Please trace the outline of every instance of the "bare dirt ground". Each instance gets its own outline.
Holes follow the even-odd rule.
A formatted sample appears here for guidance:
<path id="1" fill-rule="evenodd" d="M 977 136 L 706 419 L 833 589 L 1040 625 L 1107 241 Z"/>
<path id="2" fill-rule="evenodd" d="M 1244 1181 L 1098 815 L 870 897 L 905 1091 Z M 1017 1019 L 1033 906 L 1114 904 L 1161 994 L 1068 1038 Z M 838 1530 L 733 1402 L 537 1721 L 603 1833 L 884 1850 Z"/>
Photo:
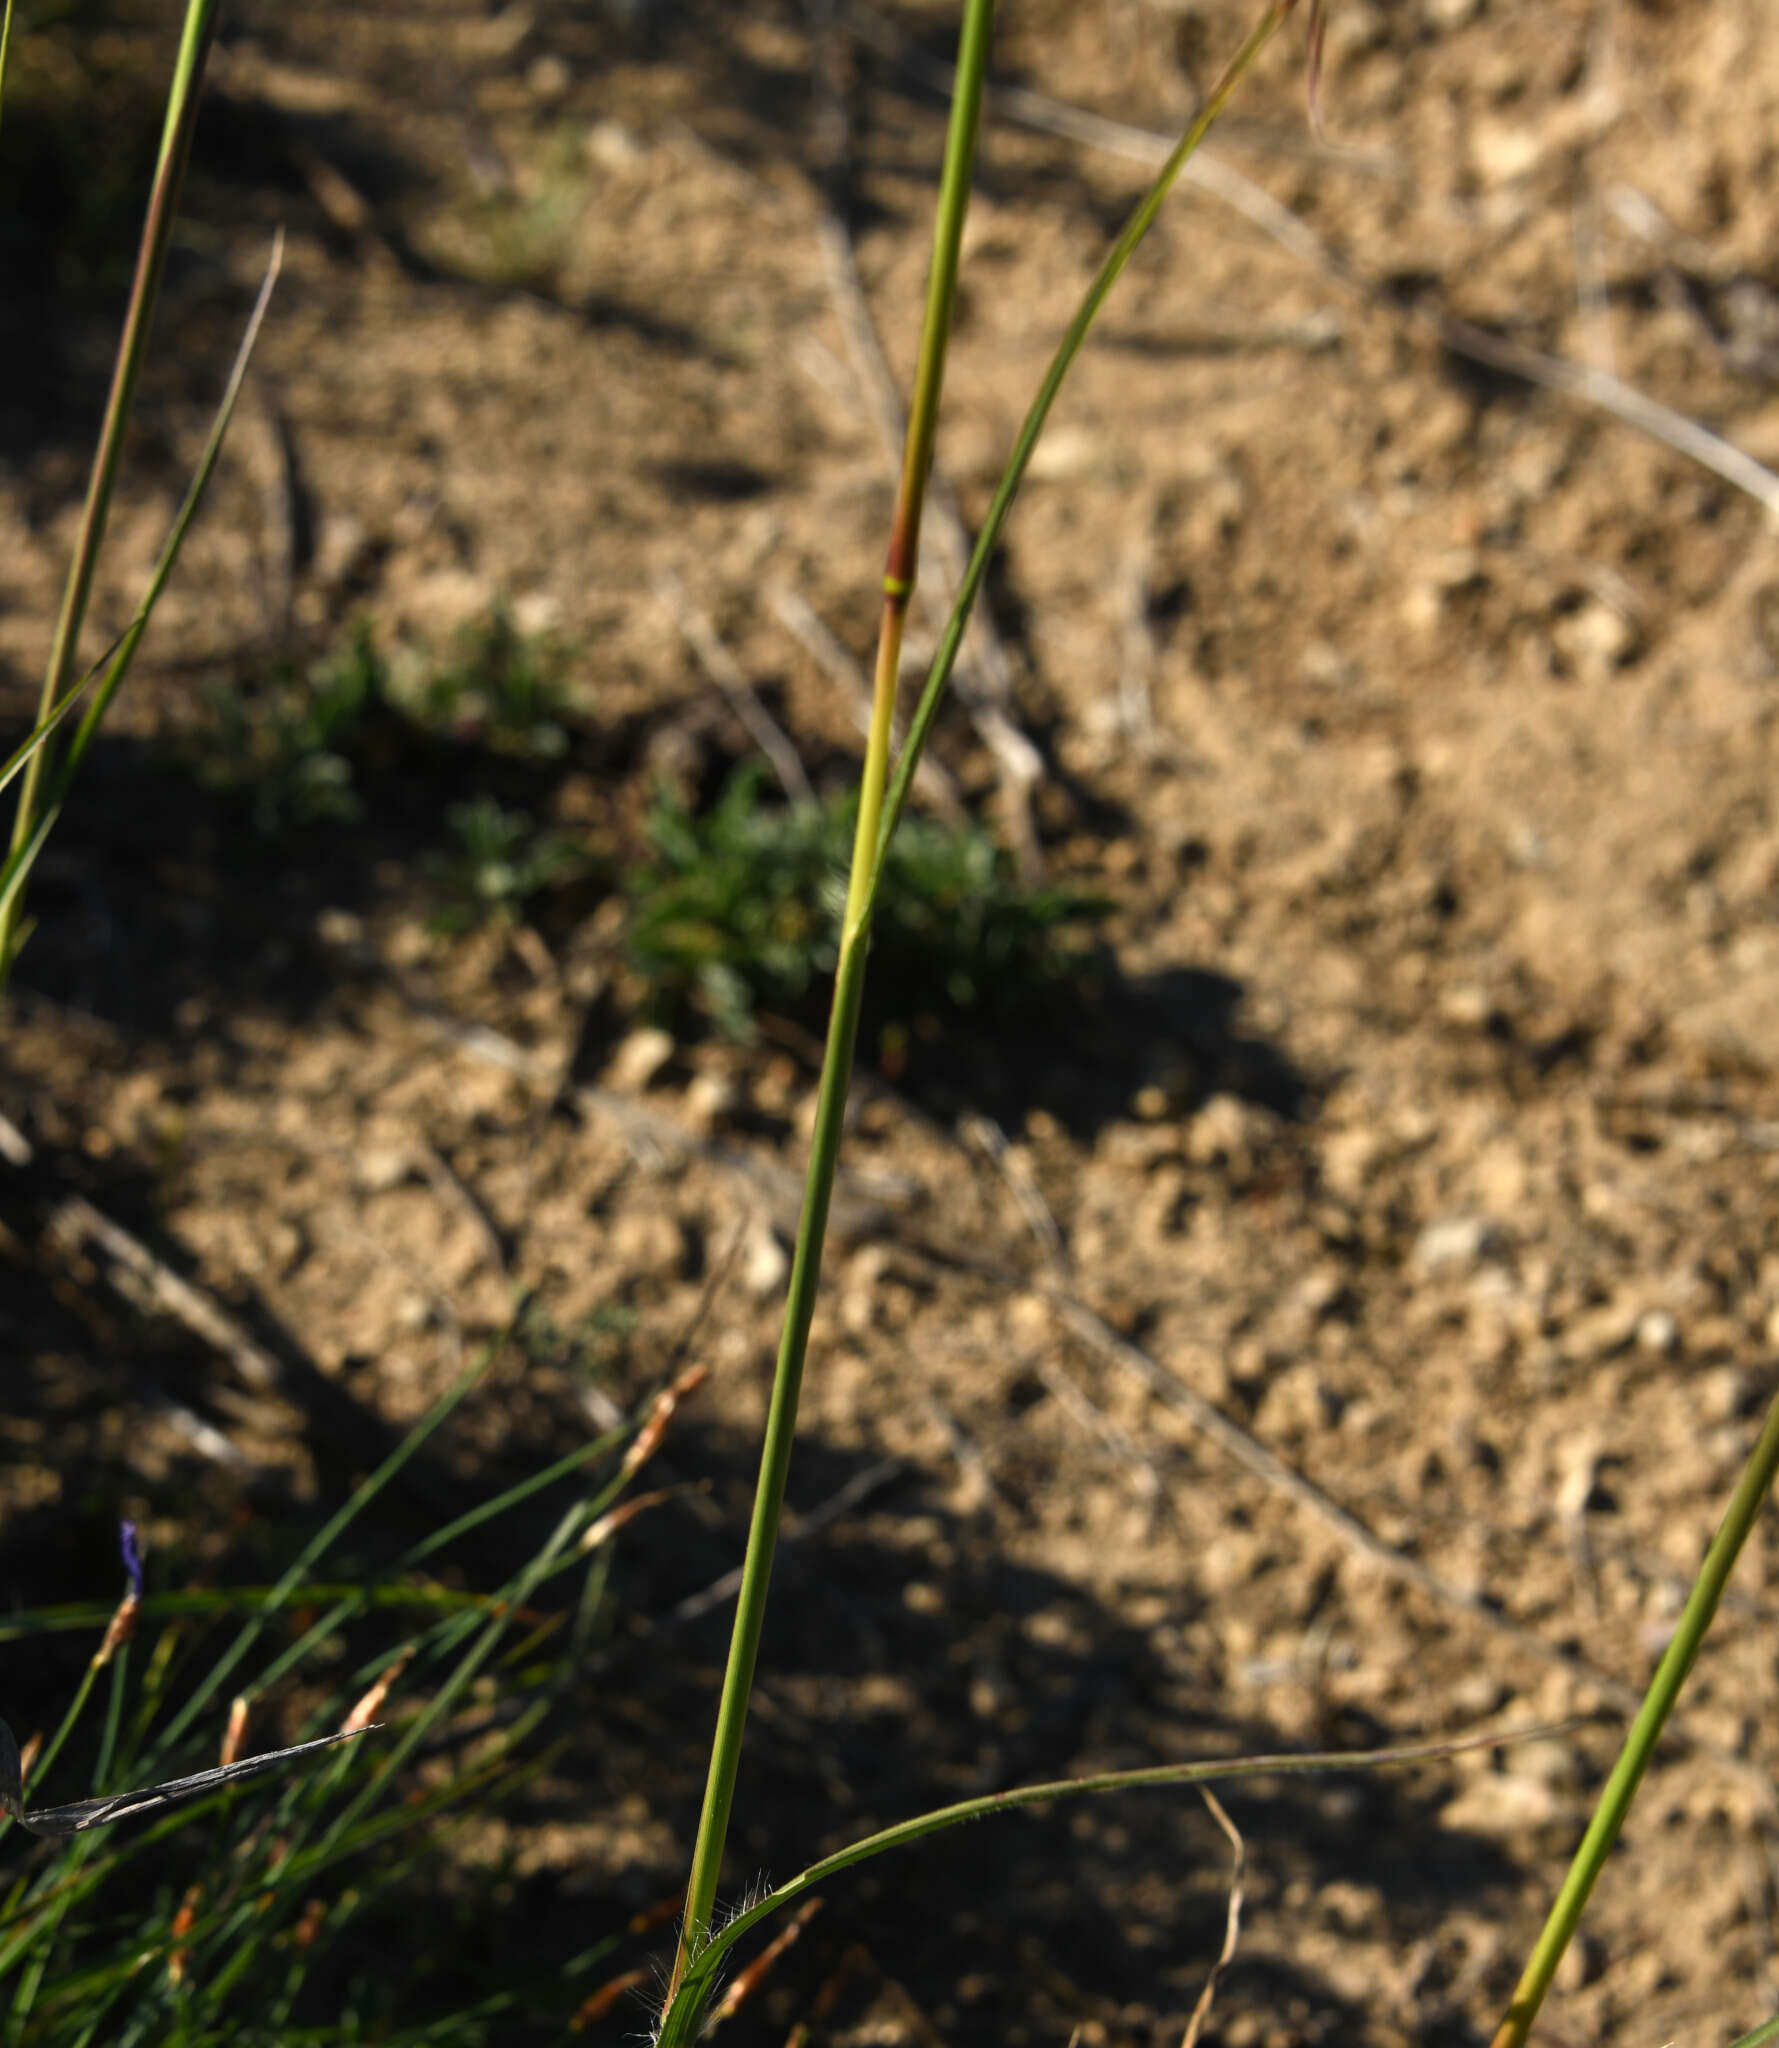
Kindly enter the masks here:
<path id="1" fill-rule="evenodd" d="M 990 592 L 1016 726 L 1040 755 L 1034 849 L 1045 871 L 1112 896 L 1116 970 L 1093 1017 L 910 1068 L 861 1110 L 814 1346 L 798 1507 L 899 1460 L 784 1567 L 734 1849 L 735 1886 L 963 1790 L 1218 1750 L 1369 1742 L 1510 1718 L 1595 1717 L 1560 1739 L 1385 1779 L 1263 1783 L 1229 1796 L 1249 1851 L 1246 1925 L 1209 2036 L 1237 2047 L 1486 2039 L 1615 1746 L 1616 1689 L 1647 1674 L 1772 1390 L 1779 1328 L 1779 828 L 1773 808 L 1779 597 L 1772 528 L 1750 494 L 1621 420 L 1453 346 L 1456 320 L 1618 378 L 1779 463 L 1775 21 L 1757 0 L 1334 0 L 1322 145 L 1304 122 L 1300 47 L 1278 46 L 1216 142 L 1225 188 L 1182 187 L 1059 406 Z M 535 805 L 610 858 L 634 849 L 655 776 L 709 790 L 748 744 L 656 585 L 675 575 L 824 784 L 855 754 L 851 703 L 779 616 L 786 587 L 863 656 L 892 484 L 845 269 L 905 380 L 917 315 L 950 8 L 806 19 L 794 5 L 240 6 L 231 13 L 95 631 L 120 623 L 177 495 L 276 221 L 290 245 L 249 408 L 114 736 L 56 839 L 0 1064 L 0 1107 L 37 1150 L 5 1199 L 4 1597 L 31 1606 L 109 1586 L 112 1521 L 138 1513 L 168 1573 L 250 1574 L 364 1462 L 369 1423 L 411 1419 L 528 1284 L 556 1334 L 507 1349 L 454 1454 L 466 1489 L 558 1452 L 586 1428 L 586 1371 L 619 1399 L 648 1390 L 692 1320 L 714 1377 L 672 1459 L 712 1492 L 640 1526 L 619 1577 L 634 1622 L 549 1801 L 487 1823 L 493 1921 L 615 1923 L 679 1881 L 724 1625 L 671 1612 L 737 1558 L 814 1068 L 794 1041 L 648 1038 L 608 907 L 586 900 L 528 936 L 432 930 L 412 814 L 238 864 L 187 759 L 209 689 L 348 634 L 439 637 L 499 599 L 571 644 L 585 730 Z M 748 2031 L 758 2038 L 1120 2043 L 1177 2040 L 1221 1935 L 1226 1849 L 1197 1803 L 1166 1793 L 983 1827 L 841 1882 Z M 1149 131 L 1178 125 L 1246 18 L 1236 0 L 1011 0 L 996 66 L 1029 91 L 988 125 L 939 459 L 967 521 L 982 511 L 1023 404 L 1142 172 L 1130 156 L 1030 124 L 1064 102 Z M 1779 1547 L 1761 1532 L 1548 2013 L 1555 2043 L 1718 2042 L 1779 2008 L 1773 1771 Z M 22 718 L 53 614 L 110 334 L 45 261 L 1 316 L 0 679 Z M 102 1250 L 43 1219 L 79 1191 L 238 1316 L 282 1374 L 262 1393 L 181 1323 L 125 1302 Z M 954 710 L 936 747 L 966 801 L 1019 832 L 1005 760 Z M 1243 1465 L 1204 1426 L 1206 1403 L 1277 1462 Z"/>

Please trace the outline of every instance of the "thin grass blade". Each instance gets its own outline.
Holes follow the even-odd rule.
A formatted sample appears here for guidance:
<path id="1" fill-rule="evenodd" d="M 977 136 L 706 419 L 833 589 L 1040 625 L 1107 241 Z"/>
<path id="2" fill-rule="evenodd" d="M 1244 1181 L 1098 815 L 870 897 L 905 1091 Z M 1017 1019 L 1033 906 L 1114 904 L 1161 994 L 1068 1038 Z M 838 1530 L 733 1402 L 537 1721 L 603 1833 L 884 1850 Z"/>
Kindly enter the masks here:
<path id="1" fill-rule="evenodd" d="M 357 1489 L 303 1550 L 273 1588 L 263 1607 L 244 1625 L 229 1648 L 163 1734 L 158 1748 L 165 1749 L 177 1741 L 241 1662 L 270 1618 L 280 1609 L 338 1537 L 414 1455 L 487 1372 L 502 1339 L 497 1337 Z"/>
<path id="2" fill-rule="evenodd" d="M 1779 2041 L 1779 2017 L 1775 2017 L 1730 2044 L 1730 2048 L 1769 2048 L 1769 2044 Z"/>
<path id="3" fill-rule="evenodd" d="M 1057 395 L 1115 283 L 1148 232 L 1188 159 L 1203 141 L 1240 82 L 1295 5 L 1295 0 L 1271 0 L 1128 219 L 1064 334 L 1022 426 L 983 523 L 899 755 L 887 797 L 864 907 L 868 918 L 881 886 L 889 841 L 906 806 L 918 764 L 944 696 L 968 622 L 1007 517 Z"/>
<path id="4" fill-rule="evenodd" d="M 4 790 L 25 768 L 30 760 L 46 742 L 83 695 L 97 673 L 96 668 L 69 690 L 50 713 L 14 751 L 0 767 L 0 790 Z"/>
<path id="5" fill-rule="evenodd" d="M 218 460 L 282 263 L 283 232 L 280 228 L 202 454 L 135 615 L 106 660 L 64 695 L 39 727 L 20 766 L 28 779 L 18 801 L 21 824 L 42 771 L 41 747 L 52 729 L 98 675 L 98 686 L 58 768 L 49 794 L 41 799 L 28 830 L 15 833 L 12 849 L 0 870 L 0 992 L 20 942 L 18 929 L 22 892 L 109 706 L 130 666 L 200 508 Z M 10 761 L 0 787 L 13 778 Z"/>
<path id="6" fill-rule="evenodd" d="M 21 1800 L 19 1752 L 10 1730 L 0 1721 L 0 1808 L 30 1832 L 44 1838 L 63 1837 L 177 1804 L 234 1783 L 274 1770 L 307 1753 L 329 1748 L 370 1730 L 356 1730 L 289 1747 L 138 1790 L 70 1803 L 53 1808 L 26 1808 Z"/>
<path id="7" fill-rule="evenodd" d="M 685 2004 L 690 2008 L 692 1991 L 707 1987 L 727 1951 L 763 1921 L 851 1867 L 936 1833 L 999 1813 L 1071 1798 L 1149 1787 L 1210 1784 L 1246 1777 L 1322 1773 L 1337 1770 L 1373 1770 L 1444 1758 L 1470 1751 L 1549 1737 L 1558 1731 L 1546 1725 L 1389 1746 L 1366 1751 L 1289 1753 L 1140 1768 L 1044 1783 L 978 1797 L 918 1815 L 864 1838 L 808 1867 L 741 1913 L 706 1944 L 688 1975 Z M 696 2036 L 676 2026 L 676 2007 L 670 2007 L 658 2038 L 659 2048 L 682 2048 Z"/>
<path id="8" fill-rule="evenodd" d="M 215 27 L 217 0 L 187 0 L 157 163 L 139 244 L 137 264 L 76 542 L 55 631 L 38 711 L 40 724 L 66 692 L 75 670 L 78 646 L 168 250 L 195 128 L 204 66 Z M 34 838 L 39 815 L 46 758 L 41 751 L 28 764 L 16 807 L 12 839 L 15 852 Z M 4 984 L 17 949 L 21 904 L 16 886 L 0 907 L 0 989 Z"/>
<path id="9" fill-rule="evenodd" d="M 1537 2015 L 1709 1629 L 1737 1560 L 1779 1470 L 1779 1400 L 1776 1396 L 1693 1585 L 1673 1635 L 1653 1677 L 1568 1872 L 1493 2041 L 1492 2048 L 1522 2048 Z"/>
<path id="10" fill-rule="evenodd" d="M 3 113 L 5 86 L 14 15 L 14 0 L 5 0 L 4 11 L 0 16 L 0 113 Z"/>

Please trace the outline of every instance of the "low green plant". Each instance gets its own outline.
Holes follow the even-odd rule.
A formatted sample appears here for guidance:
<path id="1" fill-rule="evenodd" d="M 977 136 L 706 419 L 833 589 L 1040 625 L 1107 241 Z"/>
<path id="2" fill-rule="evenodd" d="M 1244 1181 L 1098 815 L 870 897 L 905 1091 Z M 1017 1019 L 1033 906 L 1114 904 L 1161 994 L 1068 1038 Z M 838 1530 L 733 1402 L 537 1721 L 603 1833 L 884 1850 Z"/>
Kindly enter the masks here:
<path id="1" fill-rule="evenodd" d="M 219 792 L 240 799 L 255 835 L 272 842 L 315 827 L 356 821 L 364 810 L 357 763 L 370 722 L 389 709 L 388 672 L 368 627 L 361 627 L 345 650 L 302 671 L 278 670 L 252 691 L 221 683 L 209 692 L 210 717 L 197 765 L 200 779 Z"/>
<path id="2" fill-rule="evenodd" d="M 489 796 L 449 806 L 445 815 L 455 842 L 450 852 L 435 859 L 433 868 L 447 899 L 434 918 L 435 929 L 458 933 L 485 922 L 516 923 L 536 896 L 588 870 L 586 851 L 563 834 L 538 830 L 527 815 L 506 809 Z"/>
<path id="3" fill-rule="evenodd" d="M 515 1342 L 530 1359 L 593 1381 L 604 1378 L 625 1352 L 626 1343 L 638 1326 L 638 1311 L 620 1302 L 606 1302 L 582 1315 L 565 1330 L 545 1303 L 533 1297 L 523 1309 L 515 1330 Z"/>
<path id="4" fill-rule="evenodd" d="M 392 662 L 387 694 L 391 702 L 421 727 L 487 746 L 497 752 L 538 761 L 555 760 L 567 752 L 575 704 L 568 678 L 569 650 L 552 634 L 522 632 L 506 605 L 497 603 L 483 616 L 462 626 L 442 651 L 427 647 L 403 649 Z"/>
<path id="5" fill-rule="evenodd" d="M 558 271 L 576 226 L 586 211 L 591 187 L 584 129 L 567 121 L 544 137 L 533 161 L 522 167 L 519 180 L 478 198 L 468 216 L 473 245 L 462 268 L 483 283 L 506 288 L 549 293 L 556 289 Z"/>
<path id="6" fill-rule="evenodd" d="M 669 791 L 658 796 L 648 816 L 651 858 L 631 875 L 629 958 L 659 998 L 672 1002 L 695 994 L 722 1031 L 746 1040 L 758 1007 L 799 1013 L 832 976 L 838 962 L 846 894 L 846 855 L 858 829 L 856 795 L 786 803 L 767 800 L 765 765 L 748 761 L 733 774 L 715 806 L 698 816 Z M 1001 1023 L 1035 1000 L 1054 999 L 1079 977 L 1091 957 L 1071 936 L 1109 912 L 1106 901 L 1065 887 L 1027 888 L 991 835 L 979 827 L 910 817 L 889 848 L 873 944 L 882 982 L 892 993 L 891 1031 L 919 1022 Z"/>
<path id="7" fill-rule="evenodd" d="M 243 805 L 255 835 L 274 844 L 317 827 L 355 822 L 367 815 L 380 769 L 397 767 L 406 794 L 433 745 L 487 751 L 504 760 L 547 765 L 567 753 L 573 709 L 565 651 L 551 636 L 522 634 L 502 606 L 460 629 L 443 647 L 413 643 L 386 654 L 370 622 L 361 621 L 344 647 L 300 668 L 281 666 L 244 686 L 225 681 L 209 691 L 209 716 L 197 735 L 196 771 L 201 781 Z M 488 799 L 447 812 L 460 854 L 513 867 L 518 837 L 501 824 L 500 806 Z M 491 893 L 496 902 L 512 894 L 504 880 Z"/>

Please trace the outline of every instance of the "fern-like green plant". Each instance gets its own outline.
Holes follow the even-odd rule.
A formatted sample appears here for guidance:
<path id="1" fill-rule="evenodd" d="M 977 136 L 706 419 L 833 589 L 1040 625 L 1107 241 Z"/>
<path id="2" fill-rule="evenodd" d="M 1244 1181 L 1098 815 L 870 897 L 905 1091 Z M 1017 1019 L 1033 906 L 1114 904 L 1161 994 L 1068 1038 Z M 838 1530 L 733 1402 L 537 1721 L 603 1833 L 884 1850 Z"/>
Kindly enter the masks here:
<path id="1" fill-rule="evenodd" d="M 721 1030 L 740 1039 L 752 1036 L 756 1009 L 801 1012 L 836 971 L 857 811 L 856 793 L 787 804 L 768 800 L 764 764 L 749 761 L 734 772 L 715 806 L 698 816 L 671 792 L 659 794 L 648 817 L 651 858 L 631 875 L 630 958 L 661 999 L 696 997 Z M 981 828 L 910 817 L 889 850 L 873 942 L 885 1024 L 892 1034 L 929 1019 L 993 1025 L 1036 999 L 1055 1000 L 1092 958 L 1077 936 L 1109 912 L 1108 902 L 1064 885 L 1025 888 L 991 835 Z"/>

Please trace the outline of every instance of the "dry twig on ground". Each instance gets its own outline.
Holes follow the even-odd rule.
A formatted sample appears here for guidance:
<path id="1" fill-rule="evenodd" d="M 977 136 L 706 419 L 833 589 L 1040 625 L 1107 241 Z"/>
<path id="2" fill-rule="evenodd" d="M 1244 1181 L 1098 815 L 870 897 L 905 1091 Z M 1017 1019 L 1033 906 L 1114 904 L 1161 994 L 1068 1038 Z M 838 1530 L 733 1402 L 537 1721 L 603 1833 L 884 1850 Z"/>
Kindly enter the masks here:
<path id="1" fill-rule="evenodd" d="M 653 580 L 655 592 L 671 613 L 708 679 L 720 689 L 746 732 L 767 758 L 788 800 L 813 802 L 813 791 L 795 747 L 771 716 L 734 657 L 704 613 L 693 604 L 678 577 L 668 570 L 658 570 Z"/>

